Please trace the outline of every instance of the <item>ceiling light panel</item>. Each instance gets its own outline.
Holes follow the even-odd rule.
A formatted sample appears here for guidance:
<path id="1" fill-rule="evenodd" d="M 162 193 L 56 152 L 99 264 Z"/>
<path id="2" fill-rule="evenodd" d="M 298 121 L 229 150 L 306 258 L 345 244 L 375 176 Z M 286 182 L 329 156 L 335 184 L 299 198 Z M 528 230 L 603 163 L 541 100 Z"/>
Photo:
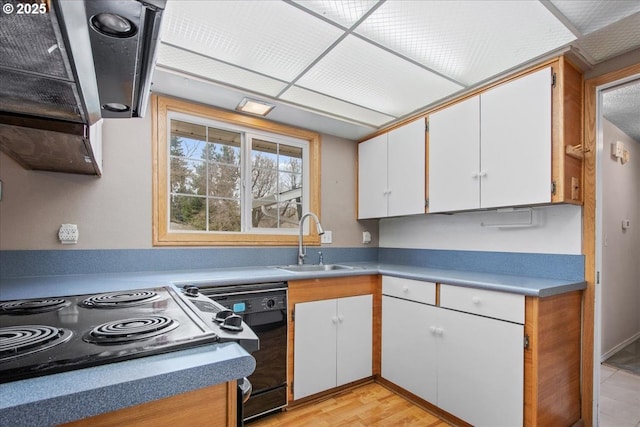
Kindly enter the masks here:
<path id="1" fill-rule="evenodd" d="M 329 47 L 343 33 L 340 29 L 284 2 L 265 1 L 174 1 L 168 3 L 163 21 L 162 40 L 237 66 L 282 80 L 292 80 L 304 70 L 312 61 Z"/>
<path id="2" fill-rule="evenodd" d="M 418 62 L 465 85 L 472 85 L 563 46 L 575 39 L 574 35 L 538 1 L 451 1 L 387 1 L 356 28 L 356 32 L 376 42 Z"/>
<path id="3" fill-rule="evenodd" d="M 381 126 L 397 118 L 387 115 L 365 108 L 345 102 L 341 100 L 310 91 L 306 89 L 294 86 L 289 89 L 279 97 L 282 99 L 312 109 L 335 117 L 336 116 L 376 127 Z"/>
<path id="4" fill-rule="evenodd" d="M 378 1 L 376 0 L 297 0 L 294 2 L 301 6 L 345 27 L 349 28 L 365 15 Z"/>
<path id="5" fill-rule="evenodd" d="M 640 47 L 640 13 L 638 13 L 623 19 L 609 26 L 582 38 L 577 43 L 579 49 L 584 51 L 596 61 L 597 63 Z"/>
<path id="6" fill-rule="evenodd" d="M 354 36 L 348 36 L 298 80 L 297 85 L 393 116 L 402 116 L 462 89 L 462 87 L 448 80 Z"/>
<path id="7" fill-rule="evenodd" d="M 275 96 L 279 93 L 286 87 L 286 83 L 245 70 L 244 69 L 180 49 L 162 44 L 160 44 L 157 65 L 207 79 L 213 81 L 236 87 L 247 88 L 254 92 L 270 96 Z"/>
<path id="8" fill-rule="evenodd" d="M 592 0 L 551 0 L 551 3 L 584 35 L 589 34 L 635 13 L 640 12 L 640 1 L 622 0 L 594 1 Z"/>

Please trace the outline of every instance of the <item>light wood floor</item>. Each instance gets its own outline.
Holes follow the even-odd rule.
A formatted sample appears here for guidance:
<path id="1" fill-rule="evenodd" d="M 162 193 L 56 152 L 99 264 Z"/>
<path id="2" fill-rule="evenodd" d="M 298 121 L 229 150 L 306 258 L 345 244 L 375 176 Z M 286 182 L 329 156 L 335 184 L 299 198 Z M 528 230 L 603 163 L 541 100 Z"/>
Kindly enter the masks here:
<path id="1" fill-rule="evenodd" d="M 302 426 L 325 427 L 386 427 L 390 426 L 399 427 L 450 427 L 451 425 L 441 420 L 380 385 L 375 383 L 369 383 L 354 389 L 349 390 L 321 401 L 301 406 L 292 410 L 272 415 L 247 423 L 247 427 L 275 427 L 286 426 L 295 427 Z"/>

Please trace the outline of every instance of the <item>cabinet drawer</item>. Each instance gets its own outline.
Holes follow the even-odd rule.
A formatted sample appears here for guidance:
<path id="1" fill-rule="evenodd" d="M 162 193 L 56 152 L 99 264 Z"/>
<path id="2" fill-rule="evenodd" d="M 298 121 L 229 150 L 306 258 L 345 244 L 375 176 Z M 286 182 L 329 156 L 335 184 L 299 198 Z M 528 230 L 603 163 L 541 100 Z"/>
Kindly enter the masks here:
<path id="1" fill-rule="evenodd" d="M 466 312 L 524 324 L 525 298 L 523 295 L 454 286 L 450 285 L 442 284 L 440 288 L 440 306 Z"/>
<path id="2" fill-rule="evenodd" d="M 418 302 L 435 305 L 435 283 L 388 276 L 382 276 L 382 293 L 385 295 L 392 296 Z"/>

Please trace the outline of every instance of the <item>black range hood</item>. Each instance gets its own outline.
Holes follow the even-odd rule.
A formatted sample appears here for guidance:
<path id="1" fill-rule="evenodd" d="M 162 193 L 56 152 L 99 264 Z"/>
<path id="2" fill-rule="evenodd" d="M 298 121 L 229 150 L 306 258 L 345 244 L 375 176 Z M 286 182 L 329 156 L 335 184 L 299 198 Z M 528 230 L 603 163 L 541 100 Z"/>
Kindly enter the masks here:
<path id="1" fill-rule="evenodd" d="M 86 154 L 99 169 L 99 153 L 90 152 L 101 145 L 88 142 L 91 132 L 102 118 L 127 118 L 144 116 L 150 92 L 151 76 L 155 62 L 161 19 L 166 0 L 52 0 L 45 2 L 31 2 L 4 0 L 0 24 L 0 98 L 0 149 L 26 168 L 42 170 L 57 170 L 57 166 L 46 165 L 46 151 L 52 148 L 53 141 L 63 140 L 66 133 L 77 142 L 66 145 L 90 147 Z M 17 154 L 27 150 L 41 160 L 36 163 Z M 34 137 L 50 131 L 59 135 Z M 48 147 L 40 147 L 43 138 L 49 141 Z M 26 143 L 31 146 L 28 150 L 20 146 Z"/>

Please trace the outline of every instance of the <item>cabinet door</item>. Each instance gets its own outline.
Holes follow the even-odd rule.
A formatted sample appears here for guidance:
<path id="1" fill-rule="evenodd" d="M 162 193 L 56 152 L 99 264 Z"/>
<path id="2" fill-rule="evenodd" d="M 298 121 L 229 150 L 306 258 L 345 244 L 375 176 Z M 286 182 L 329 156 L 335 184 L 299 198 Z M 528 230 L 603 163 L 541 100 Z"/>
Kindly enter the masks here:
<path id="1" fill-rule="evenodd" d="M 358 145 L 358 219 L 387 217 L 387 134 L 384 134 L 363 142 Z"/>
<path id="2" fill-rule="evenodd" d="M 444 309 L 438 312 L 440 329 L 438 333 L 438 406 L 443 409 L 477 427 L 518 426 L 523 424 L 523 326 L 516 324 Z"/>
<path id="3" fill-rule="evenodd" d="M 429 332 L 430 326 L 435 325 L 435 316 L 438 309 L 427 305 L 387 296 L 382 296 L 382 377 L 420 397 L 434 404 L 437 404 L 436 347 L 436 339 Z"/>
<path id="4" fill-rule="evenodd" d="M 388 216 L 419 214 L 425 214 L 425 119 L 420 119 L 388 132 Z"/>
<path id="5" fill-rule="evenodd" d="M 547 203 L 551 202 L 551 139 L 552 135 L 551 120 L 552 71 L 550 67 L 496 87 L 481 94 L 481 164 L 483 175 L 481 186 L 481 208 Z"/>
<path id="6" fill-rule="evenodd" d="M 428 193 L 430 213 L 466 210 L 479 208 L 480 204 L 479 174 L 480 170 L 480 105 L 479 96 L 469 99 L 439 111 L 429 116 L 429 189 Z"/>
<path id="7" fill-rule="evenodd" d="M 295 304 L 294 360 L 294 398 L 298 399 L 336 386 L 336 329 L 337 325 L 336 310 L 336 299 Z"/>
<path id="8" fill-rule="evenodd" d="M 338 320 L 337 337 L 337 367 L 335 375 L 337 387 L 372 375 L 372 295 L 357 296 L 337 299 L 337 316 Z"/>

